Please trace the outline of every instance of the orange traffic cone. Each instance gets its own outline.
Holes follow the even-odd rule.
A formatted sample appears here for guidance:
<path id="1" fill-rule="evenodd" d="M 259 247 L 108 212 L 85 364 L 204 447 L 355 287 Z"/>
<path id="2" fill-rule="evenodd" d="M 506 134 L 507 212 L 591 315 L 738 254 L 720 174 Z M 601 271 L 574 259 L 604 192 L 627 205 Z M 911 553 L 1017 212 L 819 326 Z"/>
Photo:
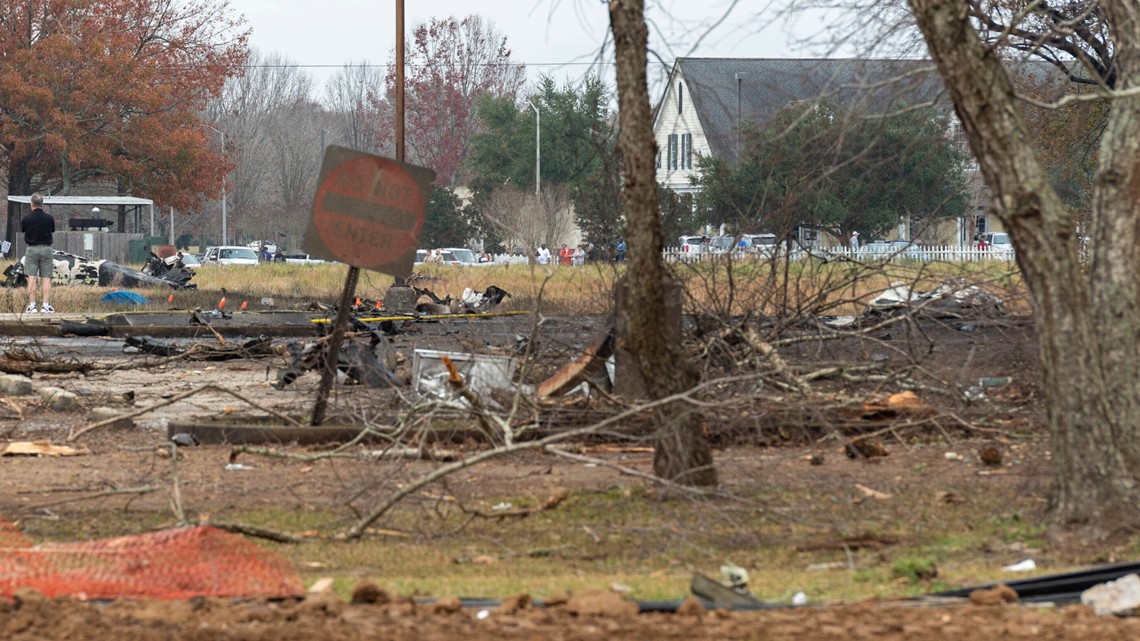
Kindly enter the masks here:
<path id="1" fill-rule="evenodd" d="M 224 295 L 220 300 L 216 308 L 220 310 L 224 309 L 226 302 L 226 298 Z"/>
<path id="2" fill-rule="evenodd" d="M 360 307 L 362 304 L 361 298 L 360 297 L 356 297 L 355 300 L 355 305 L 356 307 Z"/>
<path id="3" fill-rule="evenodd" d="M 246 311 L 248 307 L 248 301 L 243 301 L 241 305 L 241 309 L 242 311 Z"/>
<path id="4" fill-rule="evenodd" d="M 168 297 L 167 301 L 169 305 L 169 303 L 173 303 L 174 297 L 173 293 L 172 295 L 171 293 Z"/>

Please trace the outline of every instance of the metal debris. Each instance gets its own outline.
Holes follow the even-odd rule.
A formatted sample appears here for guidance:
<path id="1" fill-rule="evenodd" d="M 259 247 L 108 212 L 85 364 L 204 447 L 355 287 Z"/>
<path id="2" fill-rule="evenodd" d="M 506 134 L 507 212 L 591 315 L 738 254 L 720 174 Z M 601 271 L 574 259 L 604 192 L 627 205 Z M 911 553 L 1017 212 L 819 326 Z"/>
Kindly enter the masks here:
<path id="1" fill-rule="evenodd" d="M 109 287 L 129 287 L 160 286 L 192 289 L 197 287 L 189 283 L 192 274 L 188 270 L 173 268 L 167 269 L 161 273 L 154 275 L 106 260 L 92 260 L 79 256 L 60 251 L 53 251 L 53 284 L 85 284 Z M 5 284 L 10 287 L 26 287 L 27 280 L 22 261 L 18 261 L 4 270 Z"/>

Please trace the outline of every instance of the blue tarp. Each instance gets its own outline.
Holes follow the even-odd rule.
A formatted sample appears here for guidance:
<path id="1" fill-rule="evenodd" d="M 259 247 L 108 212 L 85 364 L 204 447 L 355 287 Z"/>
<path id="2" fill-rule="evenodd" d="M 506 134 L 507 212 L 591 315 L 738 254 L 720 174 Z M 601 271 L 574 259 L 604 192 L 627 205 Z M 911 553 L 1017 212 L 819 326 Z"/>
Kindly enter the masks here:
<path id="1" fill-rule="evenodd" d="M 136 293 L 124 290 L 118 290 L 106 294 L 100 299 L 104 302 L 125 305 L 142 305 L 148 302 L 146 298 Z"/>

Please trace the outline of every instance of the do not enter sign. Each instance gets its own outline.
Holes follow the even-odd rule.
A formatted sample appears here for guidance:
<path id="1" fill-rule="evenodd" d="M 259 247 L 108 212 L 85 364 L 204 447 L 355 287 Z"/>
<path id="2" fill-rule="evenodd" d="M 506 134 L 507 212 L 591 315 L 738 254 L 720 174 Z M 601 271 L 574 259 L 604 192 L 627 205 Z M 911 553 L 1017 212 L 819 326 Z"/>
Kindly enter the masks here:
<path id="1" fill-rule="evenodd" d="M 423 227 L 430 185 L 434 179 L 434 171 L 338 146 L 330 146 L 326 151 L 313 204 L 312 215 L 303 248 L 312 255 L 403 277 L 410 274 L 420 234 Z"/>

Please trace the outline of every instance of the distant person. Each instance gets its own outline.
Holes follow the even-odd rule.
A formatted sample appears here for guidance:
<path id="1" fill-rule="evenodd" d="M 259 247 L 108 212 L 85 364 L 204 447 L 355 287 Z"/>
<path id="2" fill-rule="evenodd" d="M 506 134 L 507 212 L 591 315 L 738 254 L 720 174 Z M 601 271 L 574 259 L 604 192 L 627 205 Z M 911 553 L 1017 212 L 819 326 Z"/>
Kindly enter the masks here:
<path id="1" fill-rule="evenodd" d="M 542 244 L 536 255 L 536 262 L 540 265 L 549 265 L 551 261 L 551 253 L 545 244 Z"/>
<path id="2" fill-rule="evenodd" d="M 849 242 L 852 252 L 857 253 L 860 248 L 859 239 L 859 235 L 858 231 L 853 231 Z"/>
<path id="3" fill-rule="evenodd" d="M 574 250 L 569 245 L 564 243 L 560 251 L 560 261 L 562 265 L 566 265 L 568 266 L 572 264 Z"/>
<path id="4" fill-rule="evenodd" d="M 586 253 L 584 247 L 580 244 L 573 250 L 572 257 L 572 264 L 576 266 L 580 266 L 584 264 L 585 260 Z"/>
<path id="5" fill-rule="evenodd" d="M 287 262 L 284 254 L 280 246 L 278 246 L 273 256 L 273 262 L 278 262 L 282 263 Z"/>
<path id="6" fill-rule="evenodd" d="M 626 259 L 627 247 L 624 237 L 619 237 L 616 247 L 615 262 L 622 262 Z"/>
<path id="7" fill-rule="evenodd" d="M 21 230 L 24 234 L 27 247 L 24 259 L 25 264 L 24 268 L 28 281 L 28 293 L 29 301 L 24 313 L 37 313 L 36 298 L 37 280 L 42 287 L 43 301 L 39 309 L 39 313 L 50 314 L 56 312 L 50 303 L 53 256 L 52 244 L 55 227 L 54 218 L 43 210 L 43 196 L 36 192 L 30 197 L 32 212 L 21 220 Z"/>

